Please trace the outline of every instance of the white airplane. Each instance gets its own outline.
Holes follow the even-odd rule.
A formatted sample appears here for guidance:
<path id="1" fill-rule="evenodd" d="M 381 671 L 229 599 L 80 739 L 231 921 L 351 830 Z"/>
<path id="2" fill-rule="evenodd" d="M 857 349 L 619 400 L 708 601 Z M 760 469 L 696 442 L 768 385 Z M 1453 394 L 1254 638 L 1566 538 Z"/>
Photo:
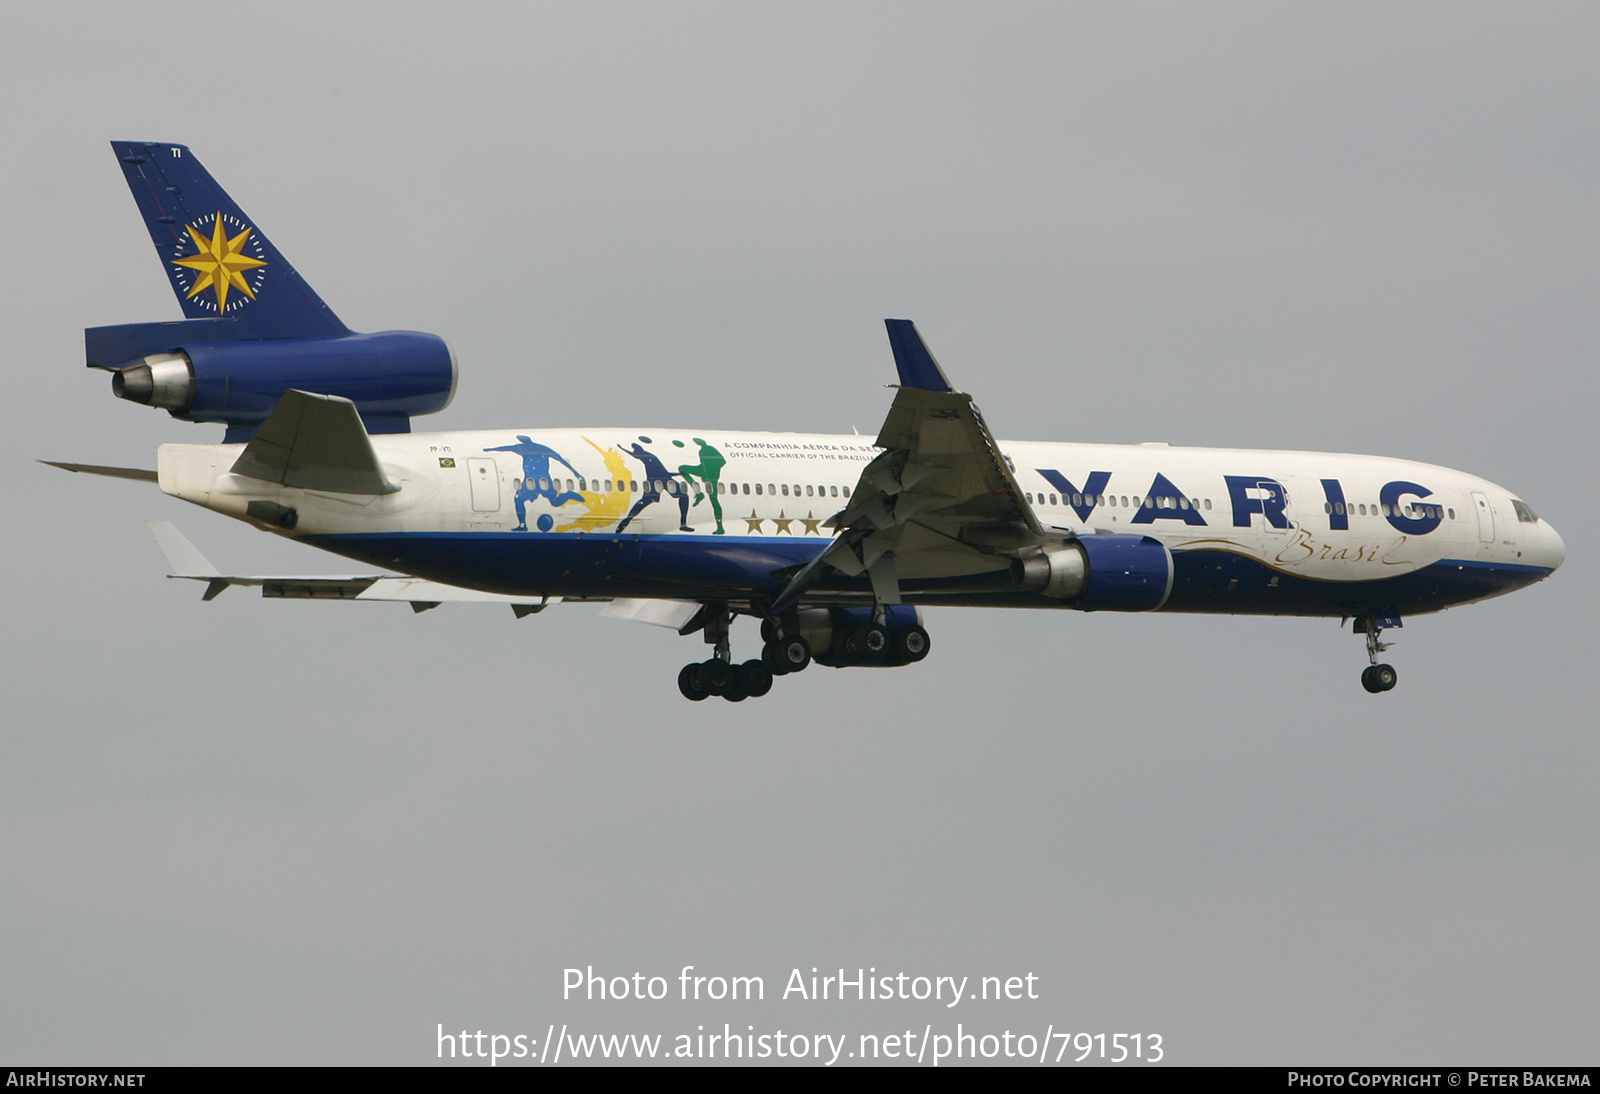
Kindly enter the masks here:
<path id="1" fill-rule="evenodd" d="M 701 633 L 714 655 L 683 667 L 677 683 L 685 697 L 739 700 L 767 693 L 775 677 L 818 663 L 839 667 L 920 662 L 930 649 L 919 608 L 933 605 L 1315 616 L 1353 620 L 1369 654 L 1361 683 L 1374 694 L 1396 685 L 1381 634 L 1411 616 L 1500 595 L 1542 580 L 1562 564 L 1565 546 L 1554 529 L 1505 488 L 1460 471 L 1402 460 L 1334 453 L 1003 441 L 993 436 L 969 395 L 955 391 L 909 321 L 886 320 L 900 383 L 879 436 L 755 433 L 656 426 L 410 433 L 410 418 L 446 407 L 458 381 L 453 355 L 438 337 L 414 332 L 350 333 L 183 145 L 112 142 L 187 319 L 86 330 L 88 365 L 112 370 L 114 393 L 188 421 L 224 423 L 223 444 L 162 444 L 155 471 L 60 463 L 65 469 L 156 481 L 166 493 L 271 532 L 395 573 L 271 577 L 222 575 L 169 524 L 152 524 L 175 576 L 207 582 L 207 600 L 233 584 L 261 586 L 264 596 L 406 601 L 419 611 L 446 601 L 500 601 L 525 616 L 557 601 L 609 601 L 605 614 Z M 739 615 L 761 621 L 762 657 L 735 662 L 729 626 Z"/>

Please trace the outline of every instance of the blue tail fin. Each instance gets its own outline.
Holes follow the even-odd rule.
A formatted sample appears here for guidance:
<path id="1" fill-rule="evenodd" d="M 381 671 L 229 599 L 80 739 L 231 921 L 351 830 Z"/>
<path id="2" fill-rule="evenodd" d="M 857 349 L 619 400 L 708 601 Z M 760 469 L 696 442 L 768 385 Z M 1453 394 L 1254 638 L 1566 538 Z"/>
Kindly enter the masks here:
<path id="1" fill-rule="evenodd" d="M 183 144 L 113 141 L 113 148 L 186 318 L 220 320 L 209 341 L 339 336 L 350 332 Z"/>

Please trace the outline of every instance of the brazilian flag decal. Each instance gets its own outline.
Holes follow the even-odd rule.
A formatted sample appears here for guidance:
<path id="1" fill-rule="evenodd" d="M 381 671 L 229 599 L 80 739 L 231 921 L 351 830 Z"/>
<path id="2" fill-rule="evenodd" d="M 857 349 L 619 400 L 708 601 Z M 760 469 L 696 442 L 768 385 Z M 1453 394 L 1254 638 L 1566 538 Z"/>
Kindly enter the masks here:
<path id="1" fill-rule="evenodd" d="M 439 460 L 439 466 L 442 468 L 453 468 L 456 466 L 454 458 L 445 458 L 441 457 Z"/>

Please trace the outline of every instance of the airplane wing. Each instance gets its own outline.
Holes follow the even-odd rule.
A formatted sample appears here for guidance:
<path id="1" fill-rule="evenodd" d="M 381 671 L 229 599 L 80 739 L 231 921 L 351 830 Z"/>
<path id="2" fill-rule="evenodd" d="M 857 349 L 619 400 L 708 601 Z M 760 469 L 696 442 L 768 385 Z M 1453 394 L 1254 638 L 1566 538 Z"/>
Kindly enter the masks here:
<path id="1" fill-rule="evenodd" d="M 954 391 L 910 321 L 890 319 L 886 323 L 901 382 L 876 444 L 885 451 L 866 466 L 846 508 L 828 523 L 840 531 L 827 550 L 793 578 L 770 608 L 775 616 L 792 608 L 809 585 L 830 572 L 869 577 L 876 599 L 882 604 L 899 604 L 901 581 L 964 576 L 1006 569 L 1017 553 L 1044 542 L 1045 535 L 970 395 Z"/>
<path id="2" fill-rule="evenodd" d="M 264 598 L 353 600 L 409 603 L 417 613 L 446 602 L 509 603 L 518 619 L 538 612 L 562 599 L 518 597 L 456 587 L 409 576 L 377 574 L 368 575 L 254 576 L 222 575 L 174 525 L 165 521 L 146 522 L 172 569 L 168 577 L 207 582 L 203 600 L 212 600 L 231 585 L 260 587 Z"/>

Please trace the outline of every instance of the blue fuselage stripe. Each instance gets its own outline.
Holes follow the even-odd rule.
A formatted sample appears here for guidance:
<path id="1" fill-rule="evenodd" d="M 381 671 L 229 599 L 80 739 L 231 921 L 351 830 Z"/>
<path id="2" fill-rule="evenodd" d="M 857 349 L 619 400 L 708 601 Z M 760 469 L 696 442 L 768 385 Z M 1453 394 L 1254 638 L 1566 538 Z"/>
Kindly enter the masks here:
<path id="1" fill-rule="evenodd" d="M 795 570 L 814 559 L 831 541 L 823 539 L 745 536 L 560 534 L 483 532 L 420 532 L 306 536 L 314 545 L 351 558 L 446 583 L 514 595 L 580 597 L 645 597 L 743 600 L 775 596 Z M 1384 611 L 1418 614 L 1509 592 L 1542 579 L 1552 571 L 1536 566 L 1447 559 L 1413 571 L 1369 581 L 1338 582 L 1306 579 L 1233 552 L 1203 549 L 1174 552 L 1174 585 L 1163 611 L 1334 616 Z M 903 583 L 902 592 L 912 602 L 1002 606 L 1060 607 L 1060 602 L 1016 588 L 1004 572 L 968 578 Z M 848 602 L 871 594 L 867 580 L 835 577 L 814 587 L 811 599 Z"/>

